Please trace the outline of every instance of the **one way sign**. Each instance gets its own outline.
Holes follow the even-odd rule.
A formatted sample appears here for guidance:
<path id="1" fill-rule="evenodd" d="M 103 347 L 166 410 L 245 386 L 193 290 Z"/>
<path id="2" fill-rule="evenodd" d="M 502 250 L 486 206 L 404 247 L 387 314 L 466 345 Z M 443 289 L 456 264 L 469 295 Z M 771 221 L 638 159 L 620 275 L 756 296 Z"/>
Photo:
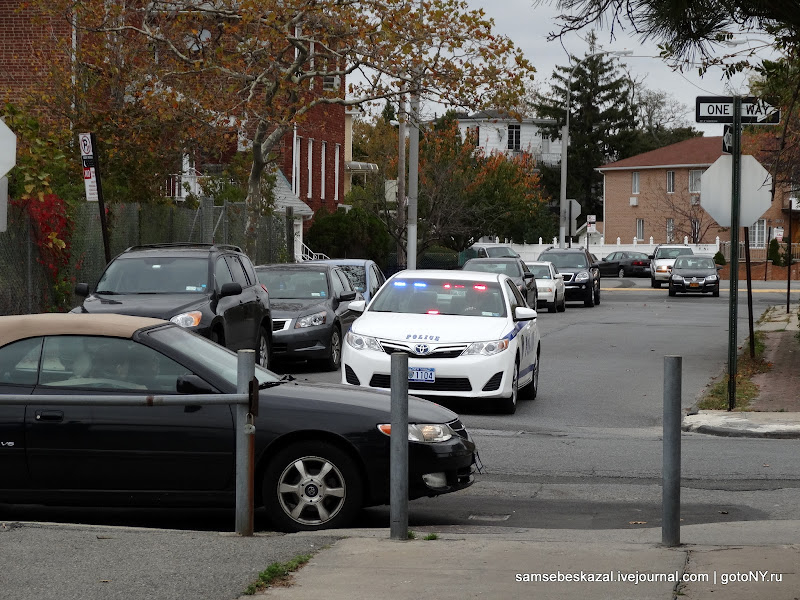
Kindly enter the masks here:
<path id="1" fill-rule="evenodd" d="M 734 101 L 733 97 L 715 97 L 704 96 L 696 98 L 696 122 L 711 123 L 733 123 L 733 107 Z M 741 107 L 741 123 L 746 124 L 780 124 L 780 110 L 761 99 L 754 97 L 743 97 Z"/>

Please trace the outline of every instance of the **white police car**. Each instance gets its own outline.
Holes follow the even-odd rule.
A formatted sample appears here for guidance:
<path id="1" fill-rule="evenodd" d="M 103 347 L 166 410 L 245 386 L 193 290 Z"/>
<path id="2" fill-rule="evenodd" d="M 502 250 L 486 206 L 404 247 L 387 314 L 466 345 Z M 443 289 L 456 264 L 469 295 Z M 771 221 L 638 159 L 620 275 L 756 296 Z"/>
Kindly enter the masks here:
<path id="1" fill-rule="evenodd" d="M 535 398 L 538 386 L 540 343 L 535 310 L 528 307 L 511 279 L 503 274 L 441 270 L 401 271 L 386 282 L 366 309 L 363 301 L 350 302 L 349 309 L 364 312 L 353 323 L 346 337 L 343 352 L 342 383 L 374 388 L 390 388 L 391 354 L 400 351 L 408 354 L 409 391 L 416 396 L 485 398 L 494 401 L 501 412 L 515 413 L 518 397 Z"/>

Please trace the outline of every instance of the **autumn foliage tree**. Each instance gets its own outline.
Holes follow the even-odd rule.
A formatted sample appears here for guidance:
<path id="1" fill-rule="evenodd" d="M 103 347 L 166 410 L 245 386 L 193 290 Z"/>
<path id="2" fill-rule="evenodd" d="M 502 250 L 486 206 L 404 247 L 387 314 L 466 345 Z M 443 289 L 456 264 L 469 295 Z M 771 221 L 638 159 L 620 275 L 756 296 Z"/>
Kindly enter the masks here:
<path id="1" fill-rule="evenodd" d="M 251 219 L 263 207 L 262 174 L 284 135 L 307 120 L 314 107 L 329 105 L 354 105 L 407 93 L 448 104 L 470 108 L 514 105 L 534 71 L 509 39 L 495 34 L 481 10 L 469 10 L 463 0 L 241 0 L 234 2 L 209 2 L 205 0 L 157 0 L 145 3 L 101 0 L 29 0 L 51 15 L 61 15 L 77 27 L 79 44 L 67 72 L 80 75 L 72 84 L 73 101 L 62 104 L 65 112 L 75 112 L 73 123 L 90 126 L 92 118 L 104 118 L 109 129 L 120 129 L 132 145 L 118 145 L 116 152 L 130 151 L 132 160 L 161 160 L 179 154 L 202 137 L 206 151 L 219 151 L 226 143 L 219 132 L 245 136 L 251 143 L 251 166 L 247 186 L 247 202 Z M 253 220 L 248 221 L 248 232 L 253 233 Z"/>

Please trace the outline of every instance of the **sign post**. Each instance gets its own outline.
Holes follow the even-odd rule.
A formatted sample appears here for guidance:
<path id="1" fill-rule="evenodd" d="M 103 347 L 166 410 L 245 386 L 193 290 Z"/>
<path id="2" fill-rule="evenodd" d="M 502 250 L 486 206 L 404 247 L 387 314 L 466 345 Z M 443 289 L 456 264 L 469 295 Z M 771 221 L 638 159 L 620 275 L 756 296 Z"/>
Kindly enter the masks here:
<path id="1" fill-rule="evenodd" d="M 111 261 L 109 240 L 99 166 L 99 161 L 96 155 L 96 137 L 94 133 L 80 133 L 78 135 L 87 201 L 97 201 L 99 212 L 106 264 Z"/>

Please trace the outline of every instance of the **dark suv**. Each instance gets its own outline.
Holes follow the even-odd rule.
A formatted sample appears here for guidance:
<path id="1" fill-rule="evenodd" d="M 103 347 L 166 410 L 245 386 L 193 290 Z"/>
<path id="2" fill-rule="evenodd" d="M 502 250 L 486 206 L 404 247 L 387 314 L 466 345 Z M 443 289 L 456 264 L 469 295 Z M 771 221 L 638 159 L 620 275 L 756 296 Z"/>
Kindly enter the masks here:
<path id="1" fill-rule="evenodd" d="M 268 289 L 259 283 L 250 259 L 237 246 L 223 245 L 174 243 L 130 247 L 112 260 L 106 268 L 92 294 L 87 283 L 78 283 L 74 293 L 86 299 L 71 312 L 96 313 L 115 313 L 165 319 L 204 336 L 232 350 L 255 349 L 257 363 L 266 367 L 269 363 L 272 329 Z"/>
<path id="2" fill-rule="evenodd" d="M 538 260 L 551 262 L 563 276 L 565 287 L 565 300 L 583 300 L 585 306 L 590 307 L 600 303 L 600 273 L 599 264 L 585 248 L 548 248 L 540 254 Z"/>

